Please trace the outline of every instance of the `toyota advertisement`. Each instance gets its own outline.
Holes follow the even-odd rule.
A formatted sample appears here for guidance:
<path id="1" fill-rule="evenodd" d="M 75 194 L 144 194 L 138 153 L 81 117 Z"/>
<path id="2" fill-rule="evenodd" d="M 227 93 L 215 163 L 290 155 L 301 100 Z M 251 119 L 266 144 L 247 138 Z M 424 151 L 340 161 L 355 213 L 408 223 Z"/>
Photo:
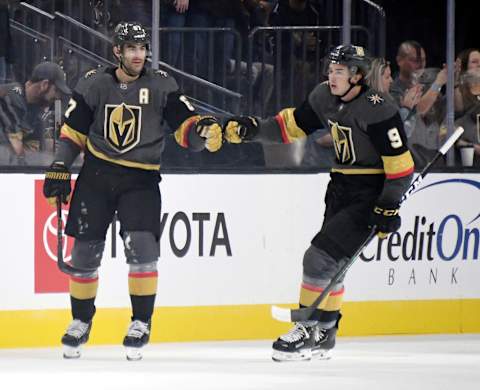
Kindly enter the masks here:
<path id="1" fill-rule="evenodd" d="M 160 237 L 158 306 L 180 306 L 234 304 L 294 303 L 297 299 L 304 251 L 321 225 L 324 207 L 323 198 L 329 174 L 312 175 L 165 175 L 161 184 L 162 198 L 161 233 Z M 478 203 L 480 192 L 480 175 L 430 174 L 417 191 L 401 206 L 402 228 L 382 241 L 374 240 L 352 266 L 346 278 L 346 301 L 357 301 L 480 298 L 480 210 Z M 70 260 L 74 240 L 66 235 L 60 247 L 57 238 L 58 218 L 55 207 L 49 205 L 42 194 L 43 181 L 41 175 L 4 175 L 0 204 L 7 205 L 15 198 L 16 207 L 4 207 L 3 218 L 0 228 L 4 248 L 2 267 L 6 277 L 1 287 L 4 298 L 0 303 L 0 310 L 68 307 L 68 277 L 57 269 L 57 254 L 60 249 L 66 262 Z M 101 307 L 124 306 L 128 271 L 117 224 L 113 232 L 109 230 L 100 273 L 101 281 L 97 303 Z M 64 227 L 68 214 L 68 208 L 63 208 L 61 218 Z"/>

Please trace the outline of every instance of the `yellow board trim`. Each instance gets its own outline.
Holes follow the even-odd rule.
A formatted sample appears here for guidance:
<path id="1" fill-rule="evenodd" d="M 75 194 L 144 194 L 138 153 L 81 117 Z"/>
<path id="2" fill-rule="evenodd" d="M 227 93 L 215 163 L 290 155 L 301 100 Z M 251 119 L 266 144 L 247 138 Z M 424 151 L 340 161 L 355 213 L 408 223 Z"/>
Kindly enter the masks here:
<path id="1" fill-rule="evenodd" d="M 456 300 L 383 301 L 363 302 L 344 302 L 342 309 L 343 316 L 339 335 L 352 336 L 406 334 L 457 333 L 480 333 L 480 299 Z M 214 340 L 274 339 L 291 328 L 291 324 L 278 322 L 272 319 L 270 313 L 270 305 L 233 305 L 227 306 L 157 307 L 152 324 L 151 342 L 168 342 Z M 39 347 L 60 346 L 60 338 L 70 321 L 70 311 L 66 309 L 60 310 L 34 310 L 0 311 L 0 348 Z M 95 318 L 89 345 L 110 344 L 121 344 L 130 320 L 130 308 L 99 308 Z"/>
<path id="2" fill-rule="evenodd" d="M 90 140 L 87 138 L 87 147 L 90 152 L 96 157 L 103 160 L 119 165 L 133 168 L 137 168 L 147 170 L 159 170 L 161 165 L 155 164 L 150 164 L 134 162 L 126 160 L 120 159 L 114 159 L 109 157 L 103 153 L 95 149 Z"/>

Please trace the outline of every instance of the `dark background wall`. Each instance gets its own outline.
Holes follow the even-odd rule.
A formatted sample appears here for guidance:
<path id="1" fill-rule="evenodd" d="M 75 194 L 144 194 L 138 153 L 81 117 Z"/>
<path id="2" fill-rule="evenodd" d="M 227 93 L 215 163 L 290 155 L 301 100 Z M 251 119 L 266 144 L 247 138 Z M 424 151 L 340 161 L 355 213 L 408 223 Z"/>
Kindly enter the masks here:
<path id="1" fill-rule="evenodd" d="M 387 19 L 387 57 L 394 65 L 397 48 L 402 41 L 410 39 L 419 41 L 426 50 L 427 60 L 427 66 L 439 67 L 445 62 L 446 48 L 446 36 L 447 0 L 375 0 L 385 8 Z M 456 0 L 456 29 L 455 50 L 456 54 L 463 49 L 471 47 L 480 47 L 480 0 Z"/>

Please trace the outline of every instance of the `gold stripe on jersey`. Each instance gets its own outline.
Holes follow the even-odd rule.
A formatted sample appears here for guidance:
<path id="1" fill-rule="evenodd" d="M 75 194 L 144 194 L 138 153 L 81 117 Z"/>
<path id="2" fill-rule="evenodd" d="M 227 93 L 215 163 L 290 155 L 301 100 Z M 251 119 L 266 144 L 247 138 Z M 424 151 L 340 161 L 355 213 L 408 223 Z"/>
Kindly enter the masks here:
<path id="1" fill-rule="evenodd" d="M 75 130 L 69 126 L 65 123 L 64 123 L 61 129 L 61 137 L 65 137 L 69 139 L 83 149 L 85 147 L 87 136 Z"/>
<path id="2" fill-rule="evenodd" d="M 189 144 L 188 139 L 188 134 L 192 126 L 193 125 L 198 122 L 201 117 L 200 115 L 197 115 L 190 117 L 183 121 L 175 132 L 174 131 L 174 136 L 177 143 L 181 146 L 185 148 L 188 148 Z"/>
<path id="3" fill-rule="evenodd" d="M 132 168 L 137 168 L 147 170 L 159 170 L 161 165 L 157 164 L 151 164 L 135 162 L 121 159 L 114 159 L 95 149 L 90 140 L 87 138 L 87 148 L 94 156 L 98 158 L 115 164 Z"/>
<path id="4" fill-rule="evenodd" d="M 281 132 L 282 140 L 284 144 L 289 144 L 298 139 L 306 137 L 306 133 L 297 125 L 294 115 L 294 108 L 287 108 L 282 110 L 277 114 L 275 118 L 280 127 Z"/>
<path id="5" fill-rule="evenodd" d="M 382 156 L 386 177 L 391 179 L 406 176 L 412 173 L 414 168 L 414 162 L 410 152 L 408 150 L 403 153 L 399 155 L 395 156 Z"/>
<path id="6" fill-rule="evenodd" d="M 94 278 L 86 278 L 70 277 L 69 286 L 70 295 L 77 299 L 88 299 L 95 298 L 97 293 L 98 285 L 98 277 Z"/>
<path id="7" fill-rule="evenodd" d="M 378 168 L 333 168 L 332 167 L 331 172 L 336 172 L 348 175 L 373 174 L 383 174 L 385 173 L 384 169 Z"/>

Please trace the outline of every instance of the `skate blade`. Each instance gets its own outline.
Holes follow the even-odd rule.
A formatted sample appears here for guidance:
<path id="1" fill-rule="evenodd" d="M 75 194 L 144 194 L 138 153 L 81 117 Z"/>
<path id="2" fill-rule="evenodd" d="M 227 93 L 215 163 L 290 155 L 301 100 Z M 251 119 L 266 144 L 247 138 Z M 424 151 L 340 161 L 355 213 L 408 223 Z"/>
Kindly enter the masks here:
<path id="1" fill-rule="evenodd" d="M 312 353 L 312 360 L 327 360 L 331 359 L 332 355 L 331 350 L 320 349 L 318 350 L 313 350 Z"/>
<path id="2" fill-rule="evenodd" d="M 126 347 L 126 357 L 128 361 L 137 361 L 142 359 L 143 357 L 141 350 L 141 348 Z"/>
<path id="3" fill-rule="evenodd" d="M 312 359 L 312 351 L 310 350 L 306 350 L 295 352 L 285 352 L 281 351 L 273 350 L 272 356 L 272 360 L 276 362 L 289 362 L 304 361 L 308 361 Z"/>
<path id="4" fill-rule="evenodd" d="M 81 354 L 81 350 L 80 347 L 75 347 L 64 345 L 63 348 L 63 355 L 64 359 L 76 359 L 80 358 Z"/>

